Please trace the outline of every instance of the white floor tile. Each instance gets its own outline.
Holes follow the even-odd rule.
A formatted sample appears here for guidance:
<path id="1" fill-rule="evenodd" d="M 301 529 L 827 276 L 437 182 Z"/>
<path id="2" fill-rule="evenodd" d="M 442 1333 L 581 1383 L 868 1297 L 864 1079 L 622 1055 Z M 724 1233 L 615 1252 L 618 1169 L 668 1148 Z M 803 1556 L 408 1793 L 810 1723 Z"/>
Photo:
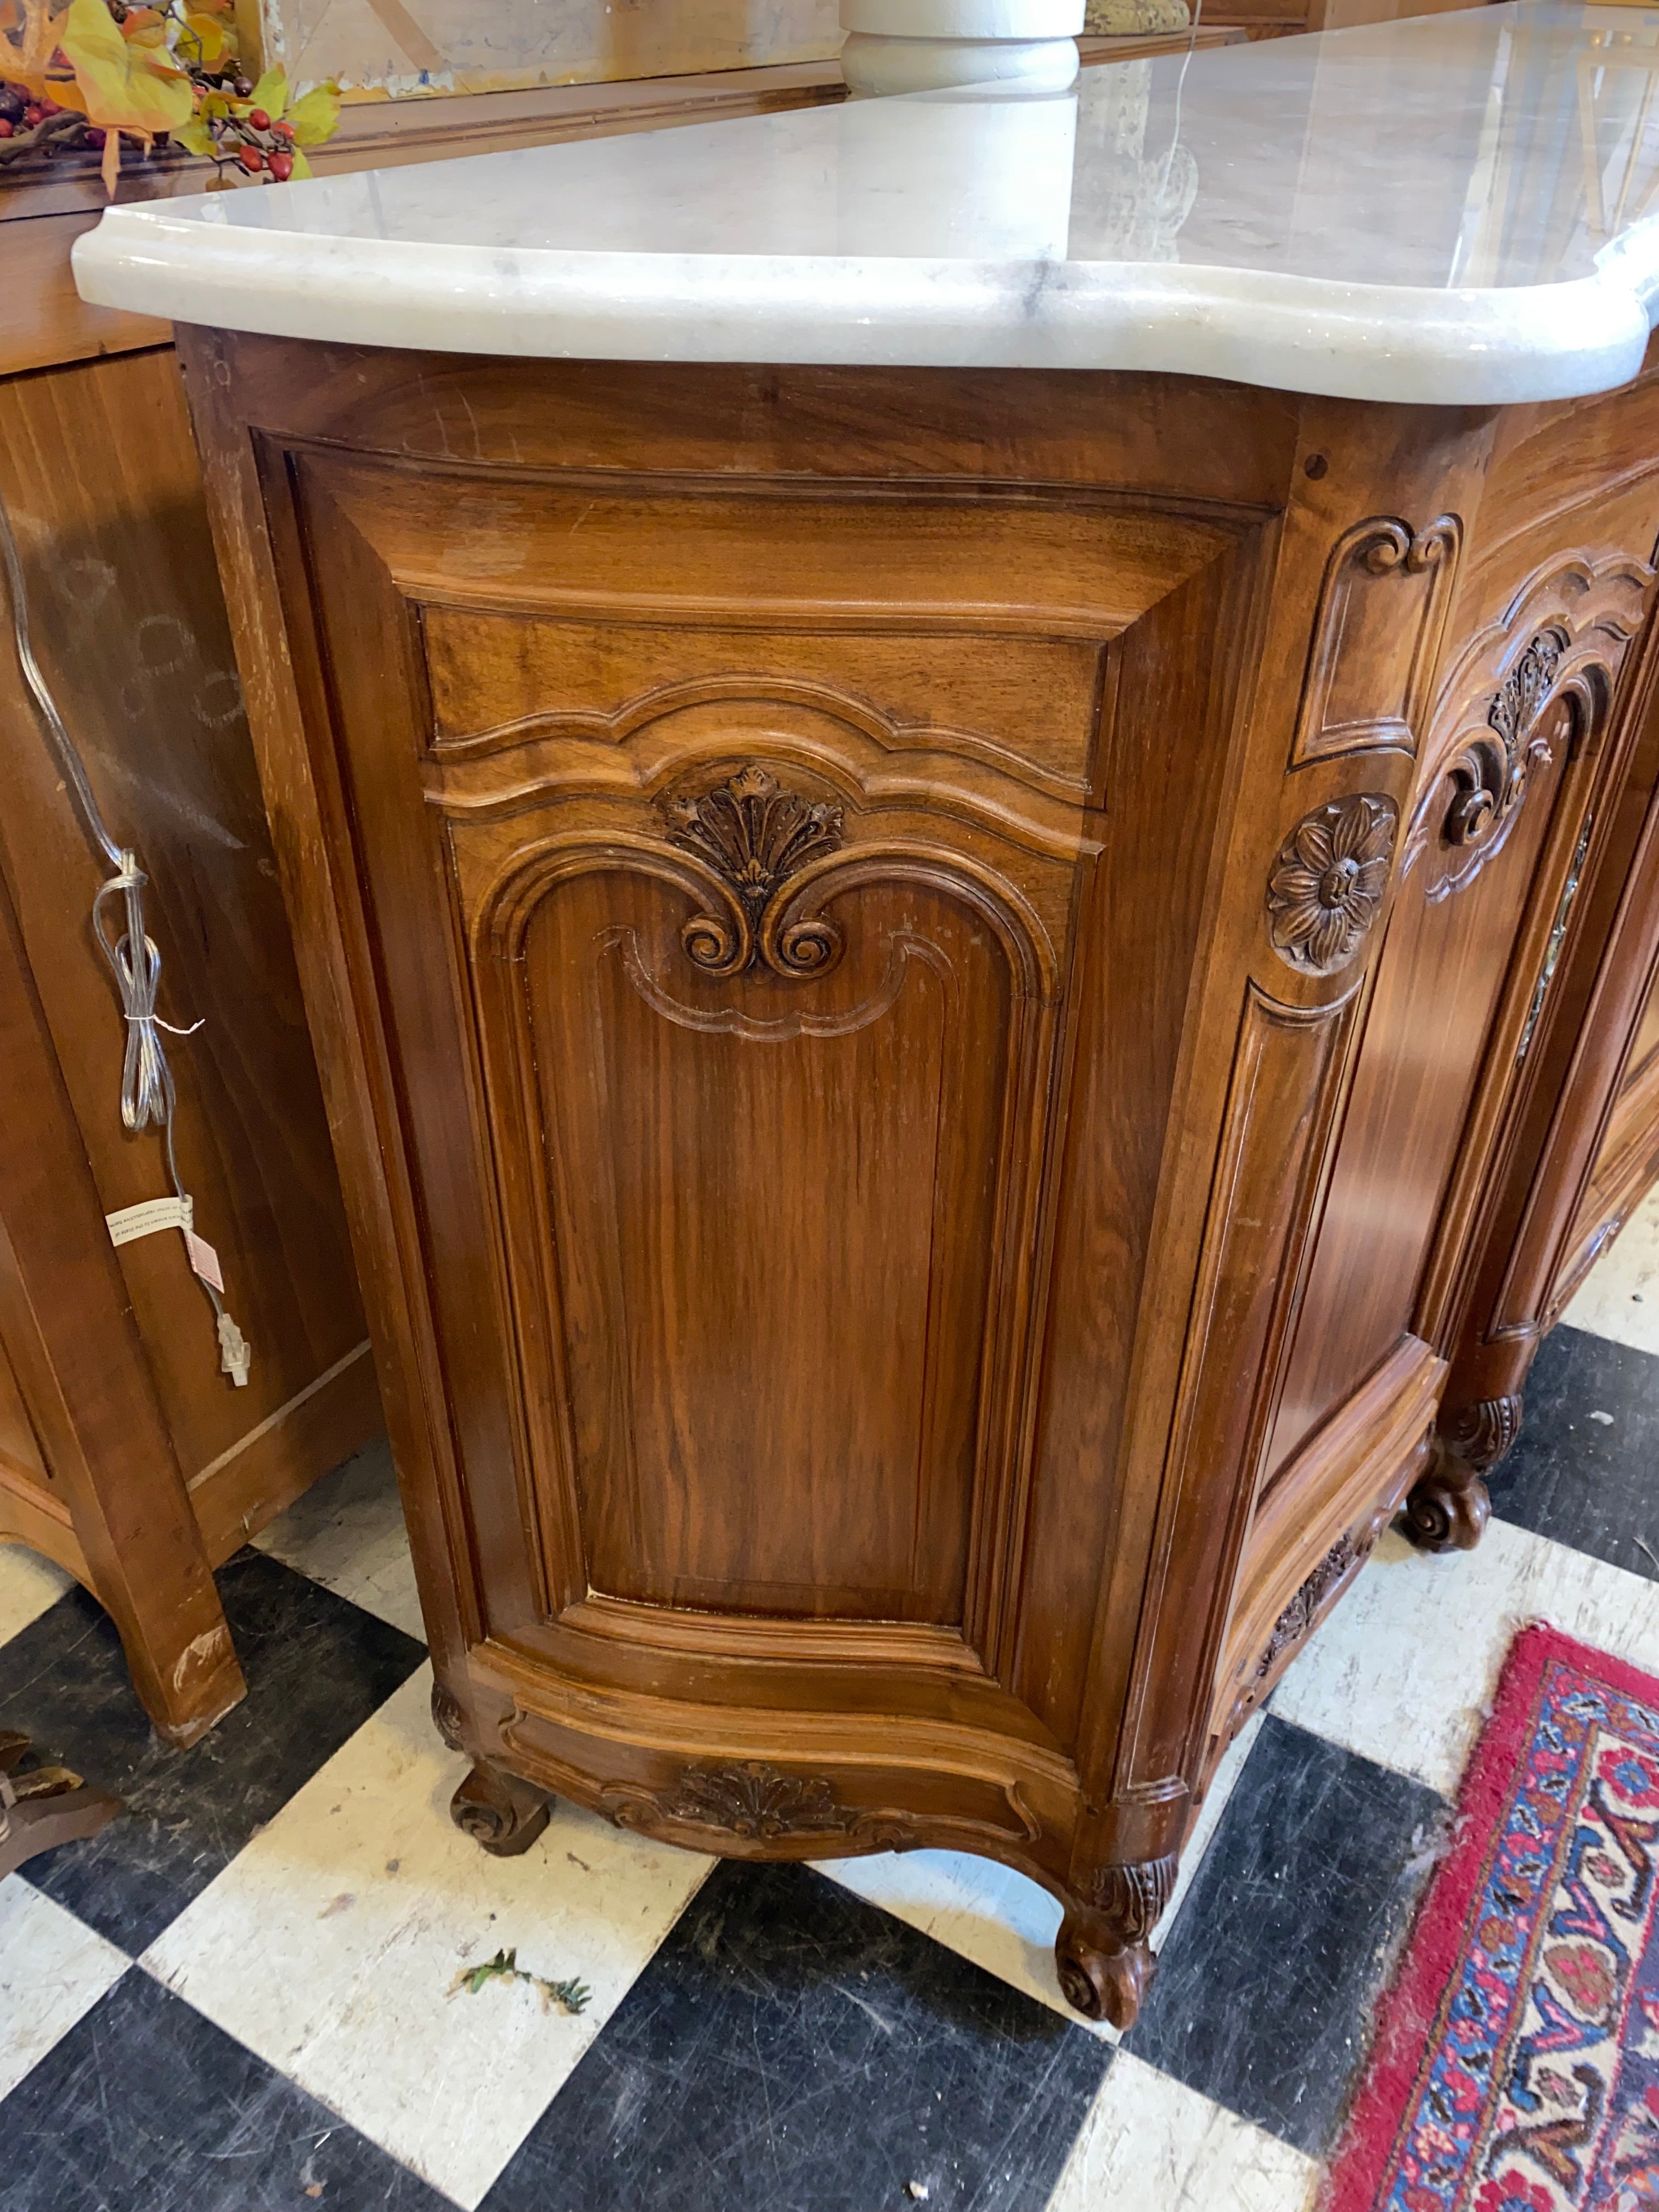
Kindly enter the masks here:
<path id="1" fill-rule="evenodd" d="M 1391 1531 L 1352 1589 L 1286 1674 L 1272 1702 L 1275 1714 L 1451 1796 L 1490 1706 L 1504 1657 L 1517 1629 L 1529 1620 L 1544 1620 L 1593 1646 L 1644 1667 L 1659 1668 L 1659 1584 L 1494 1518 L 1475 1552 L 1435 1556 L 1419 1553 Z"/>
<path id="2" fill-rule="evenodd" d="M 381 1618 L 424 1640 L 424 1632 L 393 1465 L 386 1439 L 382 1436 L 314 1484 L 296 1503 L 252 1540 L 260 1548 Z"/>
<path id="3" fill-rule="evenodd" d="M 613 2011 L 705 1875 L 711 1861 L 626 1833 L 562 1802 L 543 1838 L 520 1859 L 494 1860 L 451 1825 L 447 1803 L 467 1763 L 440 1743 L 429 1718 L 430 1669 L 424 1666 L 313 1778 L 146 1953 L 143 1964 L 216 2022 L 465 2207 L 474 2207 Z M 545 2011 L 530 1987 L 492 1983 L 477 1995 L 449 1993 L 458 1970 L 515 1947 L 521 1967 L 555 1979 L 580 1976 L 594 1992 L 580 2017 Z"/>
<path id="4" fill-rule="evenodd" d="M 0 2100 L 6 2096 L 93 2005 L 117 1982 L 130 1963 L 123 1953 L 15 1874 L 0 1881 Z"/>
<path id="5" fill-rule="evenodd" d="M 17 1542 L 0 1541 L 0 1644 L 9 1639 L 44 1613 L 72 1583 L 73 1577 L 52 1562 Z"/>
<path id="6" fill-rule="evenodd" d="M 1313 2160 L 1125 2051 L 1117 2052 L 1050 2202 L 1048 2212 L 1304 2212 L 1317 2185 L 1321 2171 Z"/>
<path id="7" fill-rule="evenodd" d="M 989 1859 L 956 1851 L 920 1850 L 817 1863 L 819 1871 L 1075 2022 L 1078 2019 L 1060 1992 L 1052 1954 L 1062 1909 L 1050 1893 L 1026 1876 Z M 1177 1887 L 1153 1939 L 1160 1946 L 1177 1913 L 1260 1726 L 1259 1716 L 1249 1723 L 1222 1760 L 1183 1858 Z M 1097 2022 L 1091 2032 L 1115 2042 L 1116 2030 Z"/>
<path id="8" fill-rule="evenodd" d="M 1567 1324 L 1650 1352 L 1659 1353 L 1659 1190 L 1654 1191 L 1633 1213 L 1612 1246 L 1601 1256 L 1560 1318 Z"/>

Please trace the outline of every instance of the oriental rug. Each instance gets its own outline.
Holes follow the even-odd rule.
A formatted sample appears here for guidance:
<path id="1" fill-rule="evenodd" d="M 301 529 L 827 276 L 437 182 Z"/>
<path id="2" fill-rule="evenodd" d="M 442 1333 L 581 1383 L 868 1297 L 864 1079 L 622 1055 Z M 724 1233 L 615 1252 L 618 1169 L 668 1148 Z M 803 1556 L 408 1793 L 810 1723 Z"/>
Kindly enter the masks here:
<path id="1" fill-rule="evenodd" d="M 1659 2212 L 1659 1680 L 1540 1625 L 1517 1637 L 1460 1794 L 1452 1846 L 1428 1889 L 1397 1978 L 1378 2013 L 1376 2045 L 1327 2188 L 1328 2212 Z"/>

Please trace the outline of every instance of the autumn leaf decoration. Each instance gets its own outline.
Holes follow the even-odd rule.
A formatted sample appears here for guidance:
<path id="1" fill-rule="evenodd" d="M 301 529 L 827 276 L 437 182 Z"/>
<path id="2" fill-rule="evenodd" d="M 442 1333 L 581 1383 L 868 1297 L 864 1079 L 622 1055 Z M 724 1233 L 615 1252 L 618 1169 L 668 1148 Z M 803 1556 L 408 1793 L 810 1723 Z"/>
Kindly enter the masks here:
<path id="1" fill-rule="evenodd" d="M 235 100 L 218 88 L 198 100 L 193 117 L 174 133 L 187 151 L 220 161 L 230 156 L 252 176 L 267 170 L 276 182 L 303 178 L 313 173 L 304 148 L 326 141 L 337 125 L 340 103 L 338 88 L 331 84 L 316 88 L 290 104 L 286 71 L 279 66 L 264 73 L 246 100 Z"/>
<path id="2" fill-rule="evenodd" d="M 114 195 L 125 137 L 139 153 L 170 144 L 231 170 L 239 179 L 282 182 L 311 173 L 305 149 L 327 140 L 338 124 L 338 86 L 327 83 L 292 100 L 284 70 L 273 69 L 252 84 L 240 72 L 232 0 L 161 0 L 159 5 L 129 5 L 123 0 L 0 0 L 0 166 L 31 153 L 100 150 L 105 187 Z"/>
<path id="3" fill-rule="evenodd" d="M 154 9 L 133 9 L 118 25 L 104 0 L 72 0 L 61 43 L 88 118 L 106 131 L 100 170 L 106 190 L 113 196 L 118 167 L 121 135 L 125 130 L 147 149 L 157 135 L 179 131 L 190 122 L 197 102 L 190 76 L 174 64 L 167 42 L 166 17 Z"/>

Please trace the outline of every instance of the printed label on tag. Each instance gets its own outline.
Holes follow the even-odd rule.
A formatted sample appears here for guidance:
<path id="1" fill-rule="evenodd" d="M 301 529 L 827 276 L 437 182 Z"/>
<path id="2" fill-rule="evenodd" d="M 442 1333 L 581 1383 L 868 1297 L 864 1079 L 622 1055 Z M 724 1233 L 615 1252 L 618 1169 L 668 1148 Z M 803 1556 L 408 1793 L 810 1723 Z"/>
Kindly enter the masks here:
<path id="1" fill-rule="evenodd" d="M 218 1256 L 213 1247 L 187 1227 L 184 1230 L 185 1241 L 192 1269 L 198 1276 L 222 1295 L 225 1289 Z"/>
<path id="2" fill-rule="evenodd" d="M 142 1202 L 106 1216 L 112 1243 L 117 1247 L 164 1230 L 178 1229 L 190 1235 L 194 1220 L 191 1200 L 173 1196 Z"/>

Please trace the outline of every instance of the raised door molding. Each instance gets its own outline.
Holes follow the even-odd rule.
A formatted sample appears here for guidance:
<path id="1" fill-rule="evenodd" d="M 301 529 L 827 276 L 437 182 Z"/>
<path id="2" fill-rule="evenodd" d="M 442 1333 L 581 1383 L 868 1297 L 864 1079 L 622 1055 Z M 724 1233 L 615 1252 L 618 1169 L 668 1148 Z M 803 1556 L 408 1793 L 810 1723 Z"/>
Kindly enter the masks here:
<path id="1" fill-rule="evenodd" d="M 1292 768 L 1343 755 L 1391 748 L 1414 754 L 1425 730 L 1433 682 L 1456 576 L 1462 533 L 1459 518 L 1444 514 L 1419 532 L 1396 517 L 1373 517 L 1356 524 L 1338 539 L 1328 560 L 1313 629 L 1291 758 Z"/>

